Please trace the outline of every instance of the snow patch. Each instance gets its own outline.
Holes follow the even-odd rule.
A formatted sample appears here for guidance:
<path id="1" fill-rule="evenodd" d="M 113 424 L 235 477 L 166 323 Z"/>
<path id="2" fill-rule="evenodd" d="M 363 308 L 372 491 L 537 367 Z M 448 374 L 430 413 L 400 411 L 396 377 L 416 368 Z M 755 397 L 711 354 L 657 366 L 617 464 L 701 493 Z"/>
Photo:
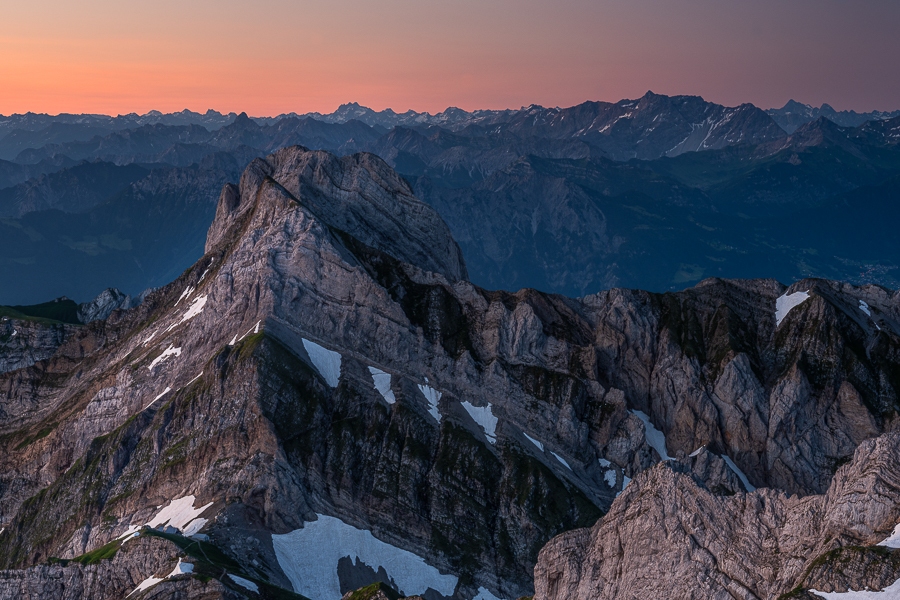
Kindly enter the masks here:
<path id="1" fill-rule="evenodd" d="M 189 574 L 193 572 L 193 564 L 184 562 L 179 558 L 176 566 L 171 573 L 162 578 L 151 577 L 146 579 L 134 590 L 125 597 L 129 597 L 137 592 L 145 590 L 167 579 L 180 575 Z"/>
<path id="2" fill-rule="evenodd" d="M 900 598 L 900 578 L 894 583 L 880 591 L 871 591 L 867 590 L 859 591 L 855 591 L 851 590 L 843 593 L 839 592 L 821 592 L 811 588 L 809 592 L 828 600 L 866 600 L 870 599 L 879 600 L 884 600 Z"/>
<path id="3" fill-rule="evenodd" d="M 439 423 L 441 419 L 441 415 L 438 409 L 438 403 L 442 395 L 442 393 L 427 385 L 417 384 L 418 388 L 428 401 L 428 411 Z"/>
<path id="4" fill-rule="evenodd" d="M 531 437 L 526 433 L 523 432 L 523 435 L 530 441 L 542 452 L 543 452 L 544 448 L 542 443 L 539 441 Z"/>
<path id="5" fill-rule="evenodd" d="M 723 454 L 722 457 L 723 459 L 729 467 L 739 478 L 748 492 L 752 492 L 756 490 L 756 488 L 750 484 L 746 476 L 742 471 L 732 460 L 729 456 Z"/>
<path id="6" fill-rule="evenodd" d="M 551 454 L 563 465 L 568 469 L 572 472 L 572 470 L 568 463 L 561 457 L 557 454 L 551 450 Z"/>
<path id="7" fill-rule="evenodd" d="M 183 292 L 173 307 L 177 307 L 181 300 L 185 298 L 190 296 L 193 292 L 195 288 L 188 286 Z"/>
<path id="8" fill-rule="evenodd" d="M 638 410 L 632 410 L 631 412 L 643 421 L 645 428 L 645 436 L 648 443 L 660 456 L 662 461 L 673 460 L 667 453 L 664 434 L 655 427 L 651 422 L 647 414 Z"/>
<path id="9" fill-rule="evenodd" d="M 374 387 L 389 404 L 394 404 L 396 401 L 395 395 L 391 389 L 391 375 L 375 367 L 370 366 L 368 369 L 373 377 Z"/>
<path id="10" fill-rule="evenodd" d="M 486 437 L 491 444 L 496 444 L 496 427 L 499 419 L 493 415 L 490 403 L 485 407 L 477 407 L 465 400 L 462 405 L 473 419 L 484 431 Z"/>
<path id="11" fill-rule="evenodd" d="M 779 326 L 782 321 L 792 309 L 807 300 L 809 296 L 808 292 L 796 292 L 792 294 L 785 294 L 779 297 L 776 301 L 776 327 Z"/>
<path id="12" fill-rule="evenodd" d="M 179 324 L 191 319 L 195 317 L 201 313 L 207 301 L 207 295 L 201 295 L 194 299 L 188 310 L 182 318 Z"/>
<path id="13" fill-rule="evenodd" d="M 604 477 L 606 482 L 611 488 L 615 486 L 617 477 L 616 470 L 614 469 L 609 469 L 605 472 Z"/>
<path id="14" fill-rule="evenodd" d="M 892 533 L 889 537 L 882 541 L 877 544 L 878 546 L 882 546 L 895 549 L 900 548 L 900 523 L 894 529 Z"/>
<path id="15" fill-rule="evenodd" d="M 863 300 L 859 300 L 859 309 L 863 312 L 868 316 L 871 317 L 871 313 L 869 309 L 869 305 L 864 301 Z"/>
<path id="16" fill-rule="evenodd" d="M 236 344 L 237 340 L 237 336 L 236 333 L 230 343 L 227 345 L 232 346 L 233 346 Z"/>
<path id="17" fill-rule="evenodd" d="M 180 356 L 181 352 L 181 348 L 174 348 L 174 344 L 170 344 L 169 348 L 167 348 L 164 352 L 154 359 L 148 367 L 148 370 L 152 370 L 155 366 L 170 356 Z"/>
<path id="18" fill-rule="evenodd" d="M 477 595 L 471 600 L 500 600 L 499 598 L 493 595 L 490 591 L 483 587 L 479 587 Z"/>
<path id="19" fill-rule="evenodd" d="M 615 469 L 611 468 L 612 464 L 609 460 L 602 458 L 598 459 L 601 466 L 607 469 L 604 474 L 604 478 L 607 483 L 610 487 L 614 487 L 616 483 L 617 474 Z"/>
<path id="20" fill-rule="evenodd" d="M 302 342 L 315 368 L 330 387 L 337 387 L 340 378 L 341 362 L 341 355 L 337 352 L 332 351 L 304 338 Z"/>
<path id="21" fill-rule="evenodd" d="M 158 331 L 153 331 L 149 336 L 143 343 L 142 341 L 142 346 L 146 346 L 156 335 Z"/>
<path id="22" fill-rule="evenodd" d="M 184 531 L 186 535 L 190 535 L 188 531 L 195 533 L 208 521 L 205 519 L 198 519 L 199 515 L 203 513 L 206 509 L 213 505 L 213 501 L 197 509 L 193 508 L 195 498 L 192 494 L 175 500 L 170 501 L 169 505 L 164 508 L 152 519 L 145 524 L 149 527 L 156 528 L 162 525 L 167 525 L 175 528 Z M 194 523 L 195 520 L 204 522 L 198 525 Z"/>
<path id="23" fill-rule="evenodd" d="M 695 457 L 699 455 L 704 448 L 706 448 L 706 445 L 703 445 L 697 449 L 689 455 L 691 457 Z"/>
<path id="24" fill-rule="evenodd" d="M 151 406 L 158 400 L 171 391 L 171 387 L 166 387 L 165 390 L 151 401 L 143 410 L 145 410 Z"/>
<path id="25" fill-rule="evenodd" d="M 272 535 L 273 545 L 279 565 L 290 581 L 295 592 L 317 600 L 338 600 L 342 597 L 337 571 L 338 561 L 344 557 L 350 557 L 362 562 L 376 571 L 383 567 L 402 595 L 423 594 L 429 587 L 445 596 L 452 596 L 457 584 L 457 577 L 450 575 L 442 575 L 436 568 L 426 564 L 423 558 L 376 539 L 370 531 L 358 529 L 333 517 L 318 515 L 318 520 L 304 524 L 304 528 L 281 535 Z"/>
<path id="26" fill-rule="evenodd" d="M 250 591 L 257 593 L 259 592 L 258 585 L 253 582 L 238 576 L 232 574 L 228 574 L 228 577 L 237 584 L 241 586 Z"/>
<path id="27" fill-rule="evenodd" d="M 623 492 L 630 483 L 631 482 L 631 478 L 630 478 L 623 473 L 623 479 L 622 490 L 617 493 L 616 496 L 617 498 Z"/>

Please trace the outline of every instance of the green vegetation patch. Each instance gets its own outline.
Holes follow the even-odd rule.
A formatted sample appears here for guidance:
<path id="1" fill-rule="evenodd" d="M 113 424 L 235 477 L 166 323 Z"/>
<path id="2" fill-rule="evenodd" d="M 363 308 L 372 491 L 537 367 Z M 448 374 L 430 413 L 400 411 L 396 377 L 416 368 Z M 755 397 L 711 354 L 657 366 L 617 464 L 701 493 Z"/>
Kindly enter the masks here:
<path id="1" fill-rule="evenodd" d="M 0 317 L 5 316 L 15 319 L 26 320 L 46 324 L 56 324 L 63 323 L 80 325 L 81 323 L 77 316 L 78 304 L 71 300 L 66 298 L 40 304 L 32 305 L 0 306 Z"/>
<path id="2" fill-rule="evenodd" d="M 376 582 L 353 592 L 348 596 L 346 600 L 370 600 L 378 595 L 379 591 L 390 600 L 398 600 L 402 597 L 393 588 L 382 582 Z"/>

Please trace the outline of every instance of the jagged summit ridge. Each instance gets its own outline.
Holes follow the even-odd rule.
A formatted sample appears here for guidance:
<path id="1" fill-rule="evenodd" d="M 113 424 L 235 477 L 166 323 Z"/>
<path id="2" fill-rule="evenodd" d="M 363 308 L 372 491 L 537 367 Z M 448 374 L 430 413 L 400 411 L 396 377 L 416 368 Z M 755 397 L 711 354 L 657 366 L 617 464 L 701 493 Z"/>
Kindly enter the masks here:
<path id="1" fill-rule="evenodd" d="M 255 159 L 242 175 L 239 189 L 228 186 L 224 189 L 207 240 L 208 252 L 226 235 L 228 227 L 253 207 L 267 179 L 271 178 L 297 201 L 329 225 L 352 236 L 368 245 L 425 270 L 442 274 L 452 281 L 467 279 L 465 264 L 461 253 L 448 228 L 436 211 L 416 198 L 408 183 L 377 156 L 367 152 L 341 157 L 322 151 L 312 151 L 298 146 L 282 149 L 264 159 Z"/>

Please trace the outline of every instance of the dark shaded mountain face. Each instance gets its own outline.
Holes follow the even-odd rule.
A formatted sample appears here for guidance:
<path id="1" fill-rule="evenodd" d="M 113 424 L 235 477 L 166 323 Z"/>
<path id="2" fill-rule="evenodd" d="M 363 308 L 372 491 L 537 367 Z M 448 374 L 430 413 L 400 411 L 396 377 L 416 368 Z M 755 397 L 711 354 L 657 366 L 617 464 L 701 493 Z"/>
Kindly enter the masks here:
<path id="1" fill-rule="evenodd" d="M 16 355 L 16 368 L 0 375 L 0 566 L 0 596 L 50 598 L 185 597 L 189 598 L 296 597 L 336 600 L 346 592 L 378 581 L 425 598 L 564 598 L 581 594 L 580 582 L 603 576 L 601 597 L 651 597 L 663 587 L 686 594 L 711 578 L 709 598 L 740 583 L 749 596 L 773 598 L 798 586 L 882 585 L 900 576 L 888 551 L 862 549 L 873 568 L 836 577 L 821 569 L 820 553 L 851 552 L 887 537 L 900 516 L 895 486 L 896 421 L 900 403 L 900 296 L 891 290 L 807 278 L 787 288 L 773 280 L 708 280 L 683 292 L 663 294 L 617 289 L 578 299 L 532 291 L 488 291 L 469 282 L 459 249 L 435 210 L 415 198 L 404 179 L 373 155 L 334 156 L 293 146 L 252 162 L 237 184 L 223 187 L 201 259 L 172 282 L 148 294 L 140 305 L 77 328 L 12 315 L 0 320 L 0 356 Z M 53 354 L 28 361 L 21 339 L 37 340 Z M 731 548 L 746 548 L 758 570 L 746 577 Z M 625 550 L 598 564 L 593 544 L 610 542 Z"/>
<path id="2" fill-rule="evenodd" d="M 146 176 L 150 171 L 137 165 L 119 167 L 110 163 L 99 162 L 91 163 L 84 162 L 76 166 L 30 180 L 13 187 L 0 190 L 0 216 L 9 217 L 19 217 L 28 213 L 51 209 L 55 209 L 73 213 L 91 208 L 128 185 Z"/>
<path id="3" fill-rule="evenodd" d="M 234 175 L 225 171 L 175 168 L 157 169 L 139 179 L 142 169 L 89 163 L 83 167 L 61 172 L 56 180 L 68 195 L 61 197 L 32 186 L 27 191 L 36 203 L 51 207 L 0 221 L 0 278 L 17 284 L 5 286 L 0 291 L 0 304 L 29 304 L 57 295 L 56 290 L 65 289 L 70 296 L 80 301 L 86 301 L 112 285 L 135 296 L 146 288 L 162 286 L 203 253 L 202 237 L 215 212 L 215 200 L 222 184 Z M 84 168 L 105 171 L 106 184 L 126 184 L 99 203 L 95 194 L 102 186 L 90 186 L 80 195 L 80 189 L 67 184 L 97 173 L 85 173 Z M 94 204 L 82 212 L 64 212 L 57 207 L 61 202 Z"/>
<path id="4" fill-rule="evenodd" d="M 900 116 L 900 110 L 890 111 L 875 111 L 867 113 L 858 113 L 854 111 L 837 111 L 828 104 L 824 104 L 820 107 L 813 107 L 790 99 L 783 108 L 777 109 L 769 109 L 765 111 L 778 125 L 788 133 L 792 133 L 803 124 L 811 122 L 823 117 L 839 125 L 846 127 L 856 127 L 870 121 L 878 121 L 892 119 Z"/>

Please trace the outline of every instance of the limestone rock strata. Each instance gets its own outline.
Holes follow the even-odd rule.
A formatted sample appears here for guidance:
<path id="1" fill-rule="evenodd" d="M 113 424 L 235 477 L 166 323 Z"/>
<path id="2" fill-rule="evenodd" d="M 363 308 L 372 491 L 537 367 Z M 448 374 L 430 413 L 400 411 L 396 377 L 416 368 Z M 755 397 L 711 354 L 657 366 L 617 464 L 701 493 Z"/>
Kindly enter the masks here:
<path id="1" fill-rule="evenodd" d="M 460 252 L 437 214 L 412 196 L 406 183 L 371 154 L 339 158 L 294 147 L 252 162 L 237 185 L 223 189 L 203 258 L 171 284 L 149 293 L 141 304 L 80 327 L 47 359 L 0 376 L 0 401 L 8 416 L 0 424 L 0 565 L 7 568 L 39 565 L 51 557 L 74 558 L 156 518 L 172 503 L 186 502 L 203 513 L 198 531 L 237 564 L 281 588 L 308 595 L 307 583 L 338 598 L 385 571 L 384 552 L 417 557 L 435 574 L 432 580 L 411 579 L 403 593 L 437 597 L 509 599 L 533 593 L 532 574 L 541 547 L 559 533 L 592 525 L 606 510 L 619 511 L 649 477 L 675 494 L 684 481 L 694 482 L 706 507 L 730 506 L 734 518 L 741 498 L 757 498 L 768 509 L 785 493 L 766 488 L 745 496 L 745 489 L 770 486 L 794 494 L 826 493 L 835 470 L 894 425 L 900 387 L 894 366 L 900 354 L 900 307 L 897 292 L 807 279 L 788 288 L 774 281 L 708 281 L 678 294 L 660 294 L 618 289 L 576 299 L 525 289 L 515 293 L 483 290 L 467 281 Z M 283 541 L 328 519 L 339 519 L 344 532 L 380 549 L 350 564 L 293 559 L 307 550 Z M 781 316 L 784 294 L 804 291 L 804 300 Z M 574 552 L 591 530 L 579 529 L 569 537 Z M 723 536 L 740 525 L 721 516 Z"/>
<path id="2" fill-rule="evenodd" d="M 793 590 L 841 591 L 884 588 L 900 579 L 900 552 L 876 545 L 888 537 L 900 520 L 900 434 L 892 433 L 861 443 L 851 462 L 840 468 L 826 494 L 800 497 L 769 489 L 729 496 L 716 496 L 680 463 L 663 463 L 638 475 L 594 528 L 571 531 L 556 537 L 542 549 L 535 571 L 536 600 L 672 597 L 716 599 L 747 598 L 776 598 Z"/>

